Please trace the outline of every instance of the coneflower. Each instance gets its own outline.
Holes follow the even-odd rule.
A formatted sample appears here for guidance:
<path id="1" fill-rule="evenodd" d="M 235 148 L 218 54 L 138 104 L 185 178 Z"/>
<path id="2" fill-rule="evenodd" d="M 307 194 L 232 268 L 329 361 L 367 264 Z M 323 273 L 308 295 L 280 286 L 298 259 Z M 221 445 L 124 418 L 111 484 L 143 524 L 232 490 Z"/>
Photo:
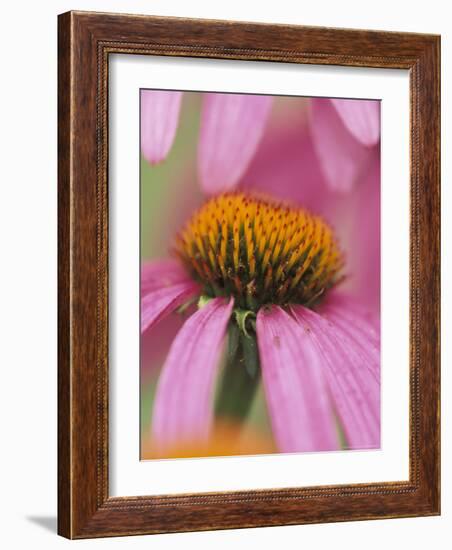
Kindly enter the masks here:
<path id="1" fill-rule="evenodd" d="M 240 178 L 258 147 L 270 104 L 269 97 L 205 94 L 200 143 L 200 164 L 201 184 L 209 196 L 175 238 L 170 259 L 144 263 L 141 277 L 141 324 L 143 333 L 164 317 L 190 303 L 197 303 L 197 309 L 185 322 L 174 340 L 158 380 L 152 418 L 152 443 L 160 452 L 180 446 L 182 441 L 206 443 L 212 430 L 214 413 L 227 413 L 227 392 L 240 391 L 246 404 L 238 416 L 245 415 L 258 384 L 262 380 L 274 438 L 280 452 L 322 451 L 342 448 L 359 449 L 380 447 L 380 354 L 379 325 L 356 300 L 341 290 L 341 284 L 350 274 L 347 259 L 332 228 L 322 217 L 295 203 L 279 200 L 257 187 L 240 189 Z M 142 149 L 148 160 L 161 160 L 168 151 L 177 128 L 180 92 L 147 92 L 142 127 L 151 128 L 150 112 L 156 129 L 142 135 Z M 374 142 L 375 126 L 374 108 L 362 110 L 362 105 L 357 110 L 360 136 L 370 131 Z M 222 391 L 213 399 L 225 339 L 227 344 L 221 369 L 223 378 Z M 353 109 L 348 105 L 341 111 L 343 116 L 353 115 Z M 256 123 L 254 130 L 248 127 L 253 119 Z M 372 144 L 355 145 L 369 149 Z M 152 108 L 152 93 L 157 94 Z M 366 126 L 367 114 L 372 119 Z"/>

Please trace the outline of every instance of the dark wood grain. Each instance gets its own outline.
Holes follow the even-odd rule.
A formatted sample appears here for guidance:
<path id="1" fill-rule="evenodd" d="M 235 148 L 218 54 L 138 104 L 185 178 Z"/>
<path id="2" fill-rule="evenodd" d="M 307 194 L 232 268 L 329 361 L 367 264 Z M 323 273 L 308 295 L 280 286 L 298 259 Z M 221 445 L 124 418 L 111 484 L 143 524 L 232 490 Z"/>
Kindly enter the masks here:
<path id="1" fill-rule="evenodd" d="M 71 295 L 69 289 L 70 247 L 71 243 L 70 232 L 70 183 L 71 179 L 70 166 L 71 151 L 70 146 L 71 125 L 70 120 L 71 105 L 70 60 L 70 32 L 59 32 L 58 37 L 58 154 L 58 531 L 69 536 L 71 530 L 70 513 L 64 513 L 71 509 L 71 453 L 70 449 L 71 429 L 70 392 L 71 355 L 70 334 L 70 307 Z M 60 29 L 64 26 L 69 29 L 70 21 L 70 15 L 66 14 L 60 17 Z"/>
<path id="2" fill-rule="evenodd" d="M 439 456 L 439 292 L 440 199 L 439 94 L 439 37 L 430 35 L 212 21 L 96 13 L 71 12 L 59 16 L 58 190 L 59 222 L 58 267 L 59 303 L 58 328 L 59 467 L 58 474 L 58 533 L 73 538 L 370 519 L 438 514 L 440 509 Z M 411 129 L 410 321 L 410 480 L 406 481 L 357 485 L 146 497 L 108 497 L 108 104 L 108 56 L 112 53 L 183 56 L 408 69 L 410 73 Z"/>

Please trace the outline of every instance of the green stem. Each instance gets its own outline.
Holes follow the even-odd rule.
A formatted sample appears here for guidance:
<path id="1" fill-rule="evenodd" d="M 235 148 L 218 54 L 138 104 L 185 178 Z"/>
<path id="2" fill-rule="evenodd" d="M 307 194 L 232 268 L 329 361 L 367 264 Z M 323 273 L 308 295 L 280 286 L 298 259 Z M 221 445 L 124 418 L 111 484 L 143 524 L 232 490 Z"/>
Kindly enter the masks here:
<path id="1" fill-rule="evenodd" d="M 215 406 L 215 417 L 243 421 L 247 417 L 260 381 L 260 372 L 255 333 L 247 335 L 237 329 L 237 325 L 232 323 L 229 330 L 229 342 L 227 358 L 217 392 Z"/>

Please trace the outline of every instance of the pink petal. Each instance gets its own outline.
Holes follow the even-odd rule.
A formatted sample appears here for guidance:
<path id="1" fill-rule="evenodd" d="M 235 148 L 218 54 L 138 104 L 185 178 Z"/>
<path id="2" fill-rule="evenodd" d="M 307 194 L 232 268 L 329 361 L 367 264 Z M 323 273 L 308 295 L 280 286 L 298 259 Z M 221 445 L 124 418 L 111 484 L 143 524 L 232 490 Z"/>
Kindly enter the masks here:
<path id="1" fill-rule="evenodd" d="M 278 306 L 270 309 L 260 309 L 257 318 L 257 335 L 264 387 L 272 423 L 274 436 L 281 452 L 323 451 L 337 449 L 338 443 L 334 425 L 334 418 L 323 373 L 322 357 L 307 334 L 302 331 L 295 321 Z"/>
<path id="2" fill-rule="evenodd" d="M 173 143 L 177 129 L 182 96 L 182 92 L 172 91 L 141 90 L 141 149 L 143 154 L 147 161 L 153 164 L 160 162 L 165 159 Z"/>
<path id="3" fill-rule="evenodd" d="M 293 104 L 289 113 L 282 116 L 275 107 L 261 142 L 247 169 L 240 182 L 240 188 L 252 192 L 262 193 L 278 199 L 295 203 L 310 209 L 316 213 L 325 215 L 328 208 L 334 211 L 334 203 L 340 196 L 329 189 L 319 163 L 303 111 L 306 107 L 302 100 L 292 100 Z"/>
<path id="4" fill-rule="evenodd" d="M 330 312 L 323 311 L 324 315 L 334 326 L 337 333 L 337 337 L 352 344 L 356 353 L 360 355 L 362 362 L 379 381 L 380 373 L 380 348 L 374 340 L 371 330 L 366 329 L 365 325 L 359 326 L 355 325 L 347 320 L 346 318 L 334 311 Z"/>
<path id="5" fill-rule="evenodd" d="M 356 185 L 353 208 L 349 215 L 351 234 L 351 241 L 348 254 L 347 269 L 350 275 L 350 288 L 355 296 L 362 304 L 372 309 L 379 317 L 381 281 L 381 246 L 380 233 L 381 221 L 380 198 L 380 150 L 376 146 L 371 152 L 371 156 L 365 167 L 360 185 Z"/>
<path id="6" fill-rule="evenodd" d="M 355 298 L 337 290 L 332 290 L 320 307 L 321 314 L 329 318 L 334 318 L 335 321 L 340 322 L 347 326 L 348 331 L 361 335 L 365 342 L 369 341 L 373 346 L 379 349 L 380 345 L 380 317 L 375 315 L 374 311 L 365 307 Z"/>
<path id="7" fill-rule="evenodd" d="M 371 146 L 377 144 L 380 138 L 380 101 L 374 100 L 338 99 L 331 99 L 331 101 L 344 124 L 356 139 L 366 146 Z"/>
<path id="8" fill-rule="evenodd" d="M 141 266 L 141 275 L 140 288 L 142 296 L 152 291 L 178 283 L 191 280 L 190 279 L 180 262 L 174 259 L 160 259 L 144 262 Z"/>
<path id="9" fill-rule="evenodd" d="M 242 176 L 260 141 L 271 106 L 271 96 L 266 96 L 231 94 L 207 93 L 203 98 L 200 138 L 198 156 L 199 170 L 202 189 L 209 195 L 216 194 L 232 189 Z"/>
<path id="10" fill-rule="evenodd" d="M 330 100 L 320 98 L 312 100 L 311 122 L 310 127 L 316 152 L 324 175 L 331 189 L 342 192 L 349 192 L 354 186 L 358 184 L 370 152 L 368 148 L 354 138 L 344 124 Z"/>
<path id="11" fill-rule="evenodd" d="M 333 301 L 326 299 L 319 308 L 318 313 L 325 319 L 330 322 L 330 326 L 334 326 L 336 333 L 336 337 L 342 341 L 352 345 L 352 353 L 359 354 L 361 362 L 374 376 L 379 383 L 380 373 L 380 349 L 379 340 L 374 326 L 368 322 L 364 313 L 358 313 L 358 306 L 355 311 L 352 307 L 355 302 L 351 299 L 343 296 L 341 301 L 343 305 L 335 305 Z M 337 298 L 336 303 L 340 301 Z"/>
<path id="12" fill-rule="evenodd" d="M 180 329 L 187 318 L 195 309 L 195 305 L 191 305 L 183 314 L 171 314 L 166 317 L 162 317 L 159 322 L 153 325 L 153 327 L 141 335 L 140 344 L 140 370 L 141 384 L 153 383 L 156 375 L 163 365 L 171 345 L 175 336 Z"/>
<path id="13" fill-rule="evenodd" d="M 141 299 L 141 334 L 143 332 L 190 299 L 190 298 L 199 294 L 199 286 L 195 283 L 189 280 L 180 283 L 150 291 Z"/>
<path id="14" fill-rule="evenodd" d="M 366 360 L 361 351 L 345 333 L 313 311 L 302 306 L 292 306 L 292 310 L 296 319 L 317 345 L 319 352 L 324 356 L 323 369 L 336 410 L 344 429 L 349 447 L 353 449 L 359 449 L 380 448 L 380 391 L 379 378 L 370 366 L 366 364 Z"/>
<path id="15" fill-rule="evenodd" d="M 152 436 L 155 442 L 160 448 L 182 443 L 183 441 L 206 440 L 211 426 L 213 410 L 213 394 L 215 375 L 223 342 L 233 306 L 233 300 L 228 301 L 216 297 L 190 317 L 176 336 L 160 376 L 156 392 L 152 423 Z"/>

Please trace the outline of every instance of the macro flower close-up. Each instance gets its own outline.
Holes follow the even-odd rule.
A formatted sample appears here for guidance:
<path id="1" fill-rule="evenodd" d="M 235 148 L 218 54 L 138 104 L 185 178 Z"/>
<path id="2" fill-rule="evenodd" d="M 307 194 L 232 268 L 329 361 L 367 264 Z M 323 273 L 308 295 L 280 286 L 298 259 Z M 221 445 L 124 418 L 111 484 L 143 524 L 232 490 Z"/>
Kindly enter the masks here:
<path id="1" fill-rule="evenodd" d="M 380 448 L 380 104 L 377 100 L 287 97 L 237 94 L 141 90 L 141 417 L 142 459 L 222 455 L 311 452 Z"/>

